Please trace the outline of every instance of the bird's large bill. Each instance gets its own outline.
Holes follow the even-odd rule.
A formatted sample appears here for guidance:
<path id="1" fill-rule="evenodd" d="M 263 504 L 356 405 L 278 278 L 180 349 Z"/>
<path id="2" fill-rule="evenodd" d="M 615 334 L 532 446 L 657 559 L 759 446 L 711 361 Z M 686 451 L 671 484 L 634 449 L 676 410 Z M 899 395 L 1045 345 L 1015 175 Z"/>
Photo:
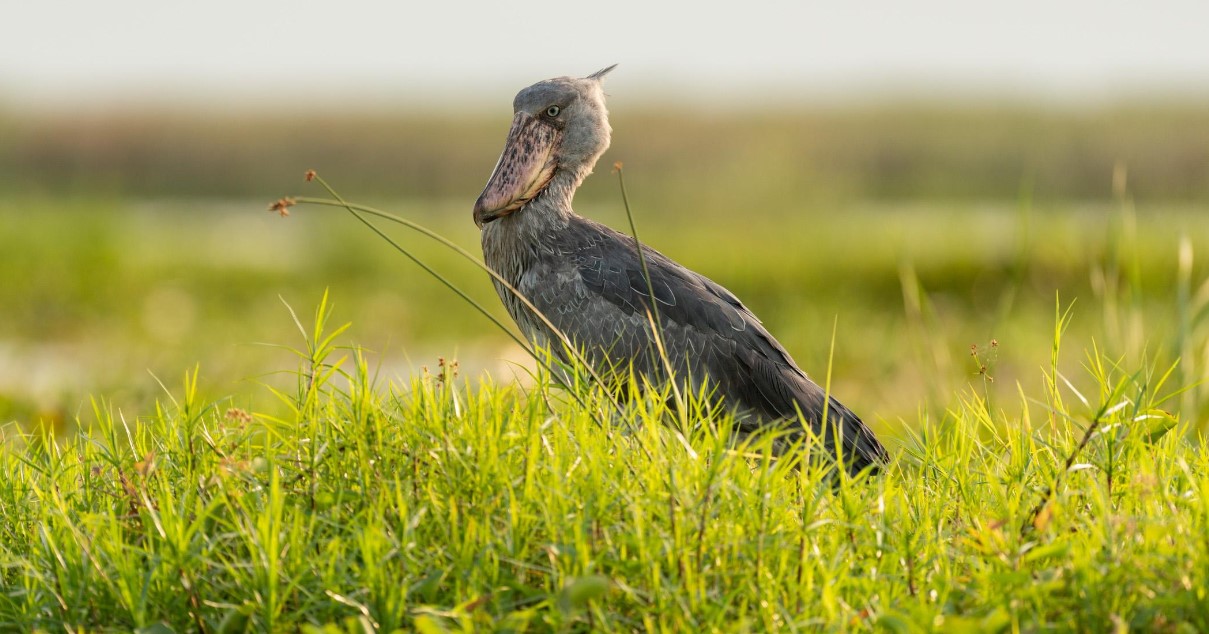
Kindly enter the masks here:
<path id="1" fill-rule="evenodd" d="M 493 173 L 477 201 L 474 208 L 474 221 L 480 226 L 516 211 L 539 194 L 549 182 L 552 177 L 556 166 L 553 154 L 559 132 L 556 128 L 524 112 L 519 112 L 514 118 L 505 146 Z"/>

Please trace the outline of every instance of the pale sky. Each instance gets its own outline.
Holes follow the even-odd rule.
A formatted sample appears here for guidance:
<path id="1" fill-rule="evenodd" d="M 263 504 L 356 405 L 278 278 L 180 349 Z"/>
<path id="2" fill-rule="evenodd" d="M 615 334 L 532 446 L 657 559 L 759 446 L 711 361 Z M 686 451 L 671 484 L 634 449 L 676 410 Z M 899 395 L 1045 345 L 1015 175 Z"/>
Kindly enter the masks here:
<path id="1" fill-rule="evenodd" d="M 652 96 L 751 102 L 782 93 L 805 99 L 885 92 L 928 94 L 942 91 L 1082 99 L 1152 92 L 1209 94 L 1209 0 L 1094 1 L 1022 0 L 995 3 L 966 0 L 783 2 L 761 0 L 667 3 L 621 0 L 589 2 L 395 2 L 360 0 L 348 2 L 213 0 L 204 3 L 163 0 L 0 0 L 0 106 L 80 108 L 116 102 L 181 101 L 201 106 L 273 101 L 338 104 L 377 100 L 466 106 L 467 97 L 512 90 L 549 76 L 586 74 L 614 62 L 622 64 L 609 82 Z"/>

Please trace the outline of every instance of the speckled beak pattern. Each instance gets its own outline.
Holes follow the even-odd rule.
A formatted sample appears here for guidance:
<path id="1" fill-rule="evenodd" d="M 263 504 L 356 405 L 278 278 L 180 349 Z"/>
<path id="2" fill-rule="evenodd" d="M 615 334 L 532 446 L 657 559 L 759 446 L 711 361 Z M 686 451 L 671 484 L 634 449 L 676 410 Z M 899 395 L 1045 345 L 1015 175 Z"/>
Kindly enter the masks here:
<path id="1" fill-rule="evenodd" d="M 556 165 L 554 151 L 561 133 L 552 125 L 524 112 L 518 112 L 514 118 L 504 149 L 488 182 L 475 204 L 473 216 L 478 227 L 518 210 L 540 193 L 553 177 Z"/>

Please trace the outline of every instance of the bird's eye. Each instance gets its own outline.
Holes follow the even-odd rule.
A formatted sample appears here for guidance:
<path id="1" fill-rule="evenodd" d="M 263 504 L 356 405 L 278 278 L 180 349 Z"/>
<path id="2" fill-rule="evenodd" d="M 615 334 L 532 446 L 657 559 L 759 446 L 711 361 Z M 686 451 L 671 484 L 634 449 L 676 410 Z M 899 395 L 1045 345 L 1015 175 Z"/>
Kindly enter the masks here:
<path id="1" fill-rule="evenodd" d="M 561 111 L 560 107 L 556 105 L 551 105 L 546 111 L 546 115 L 550 117 L 557 117 Z"/>

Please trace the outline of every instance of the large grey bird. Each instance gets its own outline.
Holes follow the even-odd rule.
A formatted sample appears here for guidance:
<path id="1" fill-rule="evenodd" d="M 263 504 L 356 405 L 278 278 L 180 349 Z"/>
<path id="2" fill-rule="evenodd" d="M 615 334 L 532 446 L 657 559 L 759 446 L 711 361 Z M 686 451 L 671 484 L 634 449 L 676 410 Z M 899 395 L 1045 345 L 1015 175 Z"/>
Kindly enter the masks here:
<path id="1" fill-rule="evenodd" d="M 539 82 L 520 91 L 513 101 L 514 116 L 503 152 L 473 210 L 487 264 L 521 293 L 580 350 L 597 371 L 623 383 L 631 372 L 656 386 L 666 381 L 669 364 L 678 383 L 699 393 L 702 386 L 735 412 L 739 433 L 745 435 L 772 428 L 792 438 L 801 436 L 800 420 L 805 420 L 833 451 L 842 446 L 844 462 L 852 472 L 886 461 L 886 451 L 861 419 L 806 376 L 784 348 L 731 292 L 643 244 L 649 283 L 634 239 L 573 212 L 573 194 L 611 143 L 602 80 L 612 66 L 583 78 L 562 77 Z M 569 355 L 542 320 L 498 280 L 495 287 L 507 309 L 527 338 L 567 361 Z M 660 357 L 652 326 L 655 314 L 666 354 Z"/>

